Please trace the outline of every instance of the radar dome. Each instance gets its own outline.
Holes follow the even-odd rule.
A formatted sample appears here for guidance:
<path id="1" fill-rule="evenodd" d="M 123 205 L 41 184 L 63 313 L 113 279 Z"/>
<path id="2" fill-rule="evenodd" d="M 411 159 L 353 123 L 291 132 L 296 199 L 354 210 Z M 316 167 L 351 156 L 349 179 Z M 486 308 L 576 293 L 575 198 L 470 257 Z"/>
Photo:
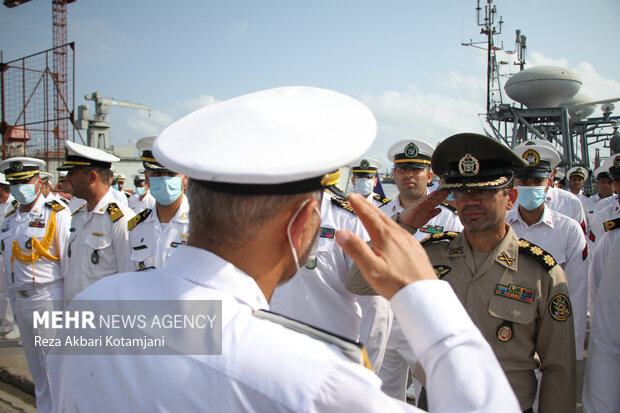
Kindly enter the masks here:
<path id="1" fill-rule="evenodd" d="M 561 103 L 560 106 L 566 106 L 569 112 L 570 118 L 574 120 L 580 119 L 584 119 L 593 114 L 596 108 L 596 105 L 578 106 L 574 106 L 577 104 L 581 104 L 594 101 L 593 99 L 587 95 L 581 93 L 577 93 L 576 95 L 569 99 Z"/>
<path id="2" fill-rule="evenodd" d="M 546 108 L 555 107 L 573 97 L 580 89 L 582 82 L 576 74 L 567 69 L 554 66 L 540 66 L 527 69 L 519 72 L 511 76 L 505 84 L 504 89 L 510 98 L 524 105 L 529 108 Z"/>

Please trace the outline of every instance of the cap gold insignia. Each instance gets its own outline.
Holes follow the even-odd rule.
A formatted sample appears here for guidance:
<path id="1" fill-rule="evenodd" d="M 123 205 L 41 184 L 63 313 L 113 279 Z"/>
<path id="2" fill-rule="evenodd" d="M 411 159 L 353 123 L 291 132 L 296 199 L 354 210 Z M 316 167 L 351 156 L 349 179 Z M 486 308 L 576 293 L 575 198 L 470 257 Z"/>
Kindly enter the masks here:
<path id="1" fill-rule="evenodd" d="M 410 158 L 415 158 L 419 155 L 419 150 L 417 146 L 412 142 L 405 147 L 404 152 L 405 157 Z"/>
<path id="2" fill-rule="evenodd" d="M 523 155 L 522 158 L 527 162 L 528 162 L 529 166 L 536 166 L 539 164 L 540 160 L 540 156 L 538 152 L 532 149 L 528 149 Z"/>
<path id="3" fill-rule="evenodd" d="M 569 299 L 566 295 L 560 294 L 553 297 L 549 305 L 549 310 L 552 318 L 557 321 L 566 321 L 570 317 L 571 313 L 571 304 Z"/>
<path id="4" fill-rule="evenodd" d="M 364 160 L 361 161 L 360 166 L 363 169 L 367 169 L 371 166 L 370 165 L 368 161 L 364 159 Z"/>
<path id="5" fill-rule="evenodd" d="M 536 144 L 533 142 L 533 141 L 529 141 L 525 143 L 525 146 L 532 146 Z"/>
<path id="6" fill-rule="evenodd" d="M 460 159 L 458 165 L 459 171 L 462 176 L 469 177 L 475 176 L 479 173 L 480 169 L 480 165 L 478 160 L 469 153 L 468 152 L 465 156 Z"/>

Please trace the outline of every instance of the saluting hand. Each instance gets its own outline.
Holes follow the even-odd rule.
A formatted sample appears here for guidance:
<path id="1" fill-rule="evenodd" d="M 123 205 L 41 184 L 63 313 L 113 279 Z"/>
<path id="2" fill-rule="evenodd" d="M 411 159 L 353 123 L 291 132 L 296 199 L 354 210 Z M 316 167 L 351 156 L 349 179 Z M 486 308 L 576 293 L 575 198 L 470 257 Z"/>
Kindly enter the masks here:
<path id="1" fill-rule="evenodd" d="M 437 279 L 433 268 L 425 252 L 417 240 L 377 208 L 369 203 L 358 194 L 350 194 L 349 200 L 357 215 L 361 220 L 370 236 L 373 248 L 350 231 L 341 230 L 336 233 L 336 239 L 343 251 L 353 259 L 360 269 L 365 279 L 376 292 L 389 299 L 401 288 L 415 281 Z"/>

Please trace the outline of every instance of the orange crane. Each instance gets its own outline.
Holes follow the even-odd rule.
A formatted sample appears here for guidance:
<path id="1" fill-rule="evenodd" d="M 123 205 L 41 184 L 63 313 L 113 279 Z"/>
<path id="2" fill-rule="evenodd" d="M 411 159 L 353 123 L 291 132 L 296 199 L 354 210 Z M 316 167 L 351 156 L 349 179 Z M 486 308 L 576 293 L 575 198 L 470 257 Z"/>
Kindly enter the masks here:
<path id="1" fill-rule="evenodd" d="M 58 140 L 64 140 L 68 138 L 68 113 L 67 105 L 63 103 L 66 99 L 68 92 L 67 77 L 67 5 L 77 0 L 52 0 L 53 36 L 53 41 L 54 53 L 53 57 L 54 73 L 54 80 L 56 84 L 54 100 L 54 107 L 58 121 L 54 132 Z M 9 8 L 16 7 L 31 0 L 4 0 L 3 4 Z"/>

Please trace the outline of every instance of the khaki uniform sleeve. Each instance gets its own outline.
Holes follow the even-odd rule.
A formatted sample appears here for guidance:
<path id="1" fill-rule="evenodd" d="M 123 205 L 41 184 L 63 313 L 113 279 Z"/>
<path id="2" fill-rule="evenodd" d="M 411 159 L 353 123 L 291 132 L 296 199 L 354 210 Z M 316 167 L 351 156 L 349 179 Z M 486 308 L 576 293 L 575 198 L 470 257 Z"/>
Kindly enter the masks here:
<path id="1" fill-rule="evenodd" d="M 546 286 L 547 300 L 541 300 L 541 305 L 546 302 L 546 308 L 540 309 L 541 318 L 537 325 L 536 350 L 540 358 L 542 378 L 539 397 L 539 413 L 559 412 L 576 412 L 576 364 L 573 317 L 566 281 L 566 276 L 560 266 L 556 265 L 549 272 L 550 279 Z"/>
<path id="2" fill-rule="evenodd" d="M 364 278 L 357 264 L 353 264 L 346 276 L 345 286 L 347 290 L 354 294 L 359 295 L 378 295 L 374 290 L 367 282 Z"/>

